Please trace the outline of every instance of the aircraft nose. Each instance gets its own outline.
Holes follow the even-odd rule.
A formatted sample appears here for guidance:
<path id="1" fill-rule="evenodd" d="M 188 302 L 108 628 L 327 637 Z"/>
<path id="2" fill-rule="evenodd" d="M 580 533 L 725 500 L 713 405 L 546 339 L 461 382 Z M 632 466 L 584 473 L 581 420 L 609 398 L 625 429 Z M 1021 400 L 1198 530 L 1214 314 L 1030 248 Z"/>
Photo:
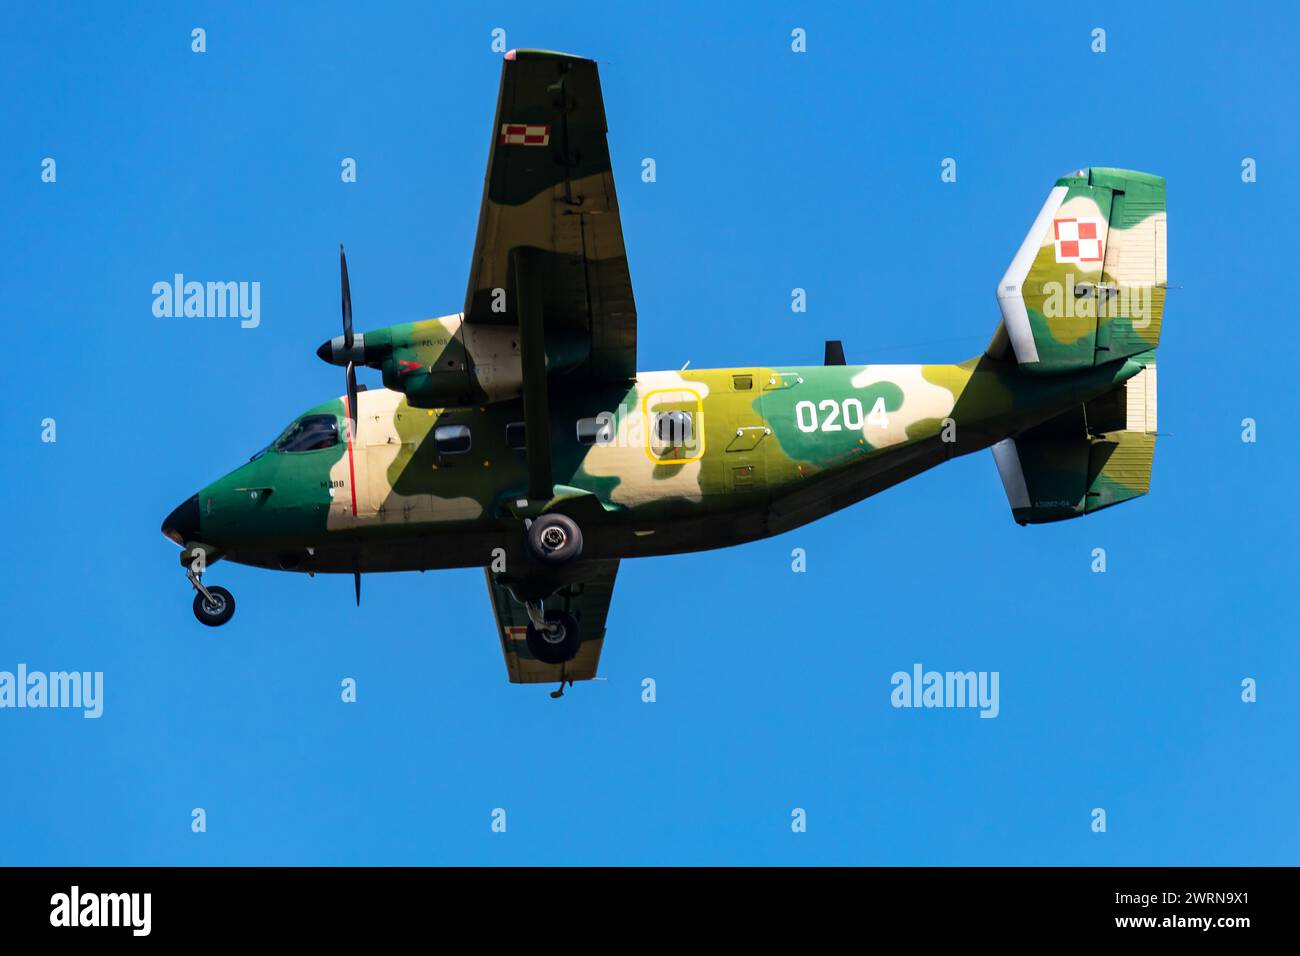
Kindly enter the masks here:
<path id="1" fill-rule="evenodd" d="M 198 540 L 200 519 L 198 494 L 195 494 L 174 509 L 163 521 L 161 530 L 164 535 L 182 547 L 188 541 Z"/>

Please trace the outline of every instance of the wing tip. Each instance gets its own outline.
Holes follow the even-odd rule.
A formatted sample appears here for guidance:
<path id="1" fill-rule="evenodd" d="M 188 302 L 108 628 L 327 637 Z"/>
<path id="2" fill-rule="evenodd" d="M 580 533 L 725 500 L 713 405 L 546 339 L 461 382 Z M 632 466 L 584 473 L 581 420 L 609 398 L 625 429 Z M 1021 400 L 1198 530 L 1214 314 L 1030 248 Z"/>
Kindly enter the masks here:
<path id="1" fill-rule="evenodd" d="M 516 61 L 521 55 L 531 58 L 552 58 L 573 60 L 585 63 L 595 63 L 593 59 L 566 52 L 541 49 L 517 48 L 507 51 L 504 55 L 505 61 Z"/>

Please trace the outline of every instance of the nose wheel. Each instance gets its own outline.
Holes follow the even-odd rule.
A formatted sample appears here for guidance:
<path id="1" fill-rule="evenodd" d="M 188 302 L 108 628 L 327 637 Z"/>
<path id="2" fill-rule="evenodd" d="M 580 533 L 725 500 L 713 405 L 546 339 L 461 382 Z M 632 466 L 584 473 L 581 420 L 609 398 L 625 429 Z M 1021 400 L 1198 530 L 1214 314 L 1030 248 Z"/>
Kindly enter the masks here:
<path id="1" fill-rule="evenodd" d="M 221 626 L 232 618 L 235 608 L 235 602 L 232 593 L 219 585 L 205 589 L 209 592 L 207 598 L 202 594 L 196 594 L 193 603 L 194 614 L 200 623 L 213 627 Z"/>
<path id="2" fill-rule="evenodd" d="M 235 612 L 235 601 L 230 591 L 220 586 L 207 587 L 203 584 L 199 575 L 190 569 L 186 574 L 196 592 L 193 604 L 193 611 L 197 620 L 207 626 L 216 627 L 226 624 Z"/>

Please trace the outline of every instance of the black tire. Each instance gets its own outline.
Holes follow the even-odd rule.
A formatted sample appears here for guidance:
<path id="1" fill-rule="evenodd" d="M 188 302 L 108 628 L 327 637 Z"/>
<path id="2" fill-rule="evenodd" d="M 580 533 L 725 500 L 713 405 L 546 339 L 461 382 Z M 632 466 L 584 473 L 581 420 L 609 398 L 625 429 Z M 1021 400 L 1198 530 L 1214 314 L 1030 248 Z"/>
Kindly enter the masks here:
<path id="1" fill-rule="evenodd" d="M 562 610 L 548 610 L 543 613 L 547 624 L 553 626 L 554 630 L 546 633 L 538 631 L 531 622 L 527 626 L 525 638 L 528 649 L 538 661 L 548 664 L 560 664 L 571 660 L 579 651 L 582 641 L 579 625 L 572 616 Z"/>
<path id="2" fill-rule="evenodd" d="M 212 627 L 221 626 L 230 620 L 235 610 L 235 601 L 231 592 L 221 586 L 211 586 L 207 588 L 214 600 L 214 604 L 210 605 L 201 593 L 196 593 L 193 604 L 193 609 L 195 616 L 200 623 Z"/>
<path id="3" fill-rule="evenodd" d="M 528 530 L 527 540 L 530 555 L 539 562 L 553 566 L 567 564 L 580 556 L 583 546 L 582 534 L 576 522 L 563 514 L 544 514 L 533 521 Z"/>

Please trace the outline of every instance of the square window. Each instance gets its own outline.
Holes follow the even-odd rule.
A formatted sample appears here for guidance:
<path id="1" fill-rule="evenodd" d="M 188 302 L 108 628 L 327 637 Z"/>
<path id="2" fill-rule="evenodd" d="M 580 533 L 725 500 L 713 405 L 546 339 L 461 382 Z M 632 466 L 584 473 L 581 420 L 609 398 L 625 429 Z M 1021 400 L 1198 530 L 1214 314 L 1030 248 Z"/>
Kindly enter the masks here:
<path id="1" fill-rule="evenodd" d="M 460 454 L 468 452 L 471 447 L 471 433 L 469 427 L 464 425 L 441 425 L 434 428 L 434 436 L 439 454 Z"/>

